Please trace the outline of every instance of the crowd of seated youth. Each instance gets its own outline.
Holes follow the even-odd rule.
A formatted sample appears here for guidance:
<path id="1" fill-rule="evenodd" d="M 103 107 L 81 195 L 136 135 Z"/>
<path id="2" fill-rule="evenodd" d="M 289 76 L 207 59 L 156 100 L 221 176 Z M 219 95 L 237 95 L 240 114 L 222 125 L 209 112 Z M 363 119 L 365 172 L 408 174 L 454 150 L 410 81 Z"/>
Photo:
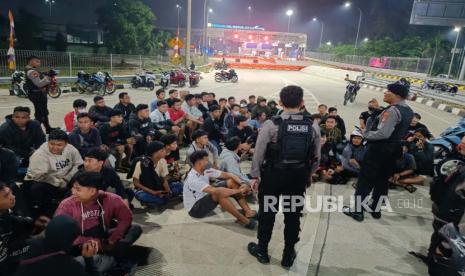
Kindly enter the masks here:
<path id="1" fill-rule="evenodd" d="M 216 99 L 215 93 L 190 94 L 184 91 L 171 90 L 167 93 L 160 88 L 151 104 L 133 104 L 128 93 L 119 93 L 119 103 L 112 107 L 107 106 L 103 97 L 95 96 L 91 107 L 82 99 L 75 100 L 71 111 L 65 115 L 63 130 L 55 130 L 46 137 L 39 123 L 30 119 L 30 108 L 17 106 L 0 127 L 0 249 L 0 270 L 8 271 L 8 275 L 27 275 L 25 271 L 50 271 L 49 262 L 58 263 L 56 270 L 75 267 L 76 275 L 97 275 L 109 271 L 130 269 L 131 265 L 125 260 L 124 253 L 141 235 L 143 229 L 133 221 L 132 212 L 134 198 L 149 209 L 164 206 L 173 201 L 182 201 L 186 211 L 193 219 L 207 216 L 219 205 L 237 219 L 240 225 L 248 229 L 255 229 L 257 214 L 249 205 L 255 181 L 242 171 L 240 163 L 253 155 L 256 138 L 265 121 L 281 113 L 276 102 L 253 96 L 237 103 L 234 97 Z M 366 149 L 361 131 L 371 125 L 380 108 L 375 100 L 371 100 L 367 111 L 360 114 L 360 130 L 355 130 L 347 137 L 345 121 L 337 114 L 337 108 L 320 105 L 316 114 L 311 114 L 304 106 L 301 111 L 321 128 L 321 162 L 315 178 L 333 184 L 345 184 L 349 179 L 358 175 Z M 403 145 L 403 155 L 399 158 L 398 169 L 391 179 L 392 185 L 401 185 L 412 189 L 412 184 L 422 184 L 432 172 L 432 149 L 428 141 L 432 136 L 425 126 L 419 123 L 420 115 L 416 114 L 411 126 L 411 132 Z M 61 244 L 53 244 L 58 226 L 68 230 Z M 131 187 L 125 186 L 118 173 L 124 173 L 133 182 Z M 181 160 L 180 147 L 186 148 L 186 160 Z M 45 237 L 33 237 L 45 229 Z M 234 201 L 241 207 L 242 212 L 237 211 Z"/>

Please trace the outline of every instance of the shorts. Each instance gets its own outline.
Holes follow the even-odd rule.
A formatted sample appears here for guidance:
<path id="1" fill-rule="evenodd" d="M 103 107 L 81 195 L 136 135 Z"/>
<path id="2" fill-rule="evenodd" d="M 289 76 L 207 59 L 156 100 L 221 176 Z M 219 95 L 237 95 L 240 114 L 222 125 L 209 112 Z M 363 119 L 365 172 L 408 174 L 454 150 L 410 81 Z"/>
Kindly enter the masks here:
<path id="1" fill-rule="evenodd" d="M 218 202 L 214 201 L 210 193 L 196 202 L 193 206 L 189 212 L 189 215 L 194 218 L 201 218 L 205 217 L 205 216 L 216 208 L 218 204 Z"/>

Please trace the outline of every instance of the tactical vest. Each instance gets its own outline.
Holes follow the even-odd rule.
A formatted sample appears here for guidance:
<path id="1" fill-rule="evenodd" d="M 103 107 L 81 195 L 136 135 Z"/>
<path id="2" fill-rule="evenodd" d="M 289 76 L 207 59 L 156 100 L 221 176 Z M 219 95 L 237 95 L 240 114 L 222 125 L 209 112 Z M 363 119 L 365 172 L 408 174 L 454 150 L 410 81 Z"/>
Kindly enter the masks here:
<path id="1" fill-rule="evenodd" d="M 273 123 L 278 126 L 278 136 L 276 144 L 272 142 L 268 143 L 265 155 L 265 161 L 264 168 L 269 169 L 291 169 L 310 168 L 314 158 L 314 140 L 313 123 L 310 117 L 297 114 L 303 118 L 298 120 L 291 115 L 288 119 L 283 120 L 281 116 L 276 116 L 272 118 Z"/>
<path id="2" fill-rule="evenodd" d="M 32 70 L 37 70 L 34 68 L 26 68 L 25 71 L 26 77 L 26 81 L 24 87 L 27 91 L 27 92 L 31 93 L 40 92 L 41 90 L 40 88 L 36 86 L 28 76 L 28 72 Z M 40 78 L 43 78 L 43 74 L 37 71 L 40 75 Z"/>
<path id="3" fill-rule="evenodd" d="M 396 125 L 394 130 L 389 138 L 385 140 L 379 142 L 396 142 L 400 141 L 405 137 L 409 130 L 410 125 L 413 118 L 414 114 L 412 110 L 409 106 L 399 105 L 391 105 L 386 108 L 376 119 L 372 125 L 372 130 L 374 131 L 378 130 L 379 121 L 383 116 L 384 112 L 390 107 L 395 106 L 399 110 L 401 117 L 401 121 Z"/>

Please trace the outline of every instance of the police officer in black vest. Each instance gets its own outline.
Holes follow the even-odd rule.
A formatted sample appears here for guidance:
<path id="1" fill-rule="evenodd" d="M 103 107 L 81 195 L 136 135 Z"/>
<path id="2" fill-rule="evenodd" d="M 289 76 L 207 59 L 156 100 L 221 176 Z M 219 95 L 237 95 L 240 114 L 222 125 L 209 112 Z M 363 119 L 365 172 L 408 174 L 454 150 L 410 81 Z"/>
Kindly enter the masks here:
<path id="1" fill-rule="evenodd" d="M 387 196 L 389 185 L 388 179 L 392 176 L 395 170 L 395 164 L 402 154 L 401 145 L 401 140 L 408 132 L 409 127 L 414 114 L 410 107 L 407 105 L 405 100 L 409 94 L 409 89 L 401 83 L 394 83 L 388 85 L 384 95 L 384 101 L 390 105 L 376 116 L 368 119 L 364 138 L 367 142 L 367 150 L 362 163 L 355 194 L 355 204 L 352 208 L 345 206 L 342 211 L 347 215 L 358 221 L 363 221 L 364 217 L 364 211 L 369 211 L 374 219 L 379 219 L 381 215 L 380 209 L 382 201 L 380 201 L 381 196 Z M 372 204 L 366 204 L 371 191 L 372 191 Z"/>
<path id="2" fill-rule="evenodd" d="M 251 175 L 255 178 L 260 178 L 258 190 L 259 205 L 258 222 L 258 244 L 251 242 L 248 246 L 249 253 L 257 258 L 260 263 L 269 263 L 268 246 L 272 233 L 276 214 L 279 208 L 279 197 L 283 195 L 283 207 L 285 227 L 284 231 L 285 247 L 281 264 L 285 267 L 291 267 L 296 256 L 294 246 L 299 241 L 300 219 L 304 201 L 306 188 L 309 183 L 312 172 L 317 168 L 320 156 L 320 138 L 318 126 L 313 127 L 313 123 L 310 117 L 304 116 L 299 109 L 304 105 L 302 88 L 295 86 L 289 86 L 282 89 L 280 93 L 280 103 L 285 111 L 279 116 L 274 117 L 266 122 L 258 135 L 253 160 Z"/>
<path id="3" fill-rule="evenodd" d="M 33 103 L 35 111 L 35 119 L 45 126 L 47 135 L 54 129 L 50 125 L 48 116 L 49 114 L 47 103 L 48 99 L 47 98 L 46 86 L 50 84 L 49 78 L 38 71 L 41 62 L 39 57 L 35 56 L 30 56 L 27 60 L 28 64 L 25 68 L 26 78 L 25 89 L 27 89 L 29 99 Z"/>

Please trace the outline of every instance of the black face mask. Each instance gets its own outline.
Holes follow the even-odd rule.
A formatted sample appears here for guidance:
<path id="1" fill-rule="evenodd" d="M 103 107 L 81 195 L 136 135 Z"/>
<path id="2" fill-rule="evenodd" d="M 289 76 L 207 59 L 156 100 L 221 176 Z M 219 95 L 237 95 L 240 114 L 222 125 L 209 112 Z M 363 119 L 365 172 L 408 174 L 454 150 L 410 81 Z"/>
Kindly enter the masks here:
<path id="1" fill-rule="evenodd" d="M 373 112 L 376 108 L 370 106 L 369 108 L 368 106 L 368 110 L 371 112 Z"/>

